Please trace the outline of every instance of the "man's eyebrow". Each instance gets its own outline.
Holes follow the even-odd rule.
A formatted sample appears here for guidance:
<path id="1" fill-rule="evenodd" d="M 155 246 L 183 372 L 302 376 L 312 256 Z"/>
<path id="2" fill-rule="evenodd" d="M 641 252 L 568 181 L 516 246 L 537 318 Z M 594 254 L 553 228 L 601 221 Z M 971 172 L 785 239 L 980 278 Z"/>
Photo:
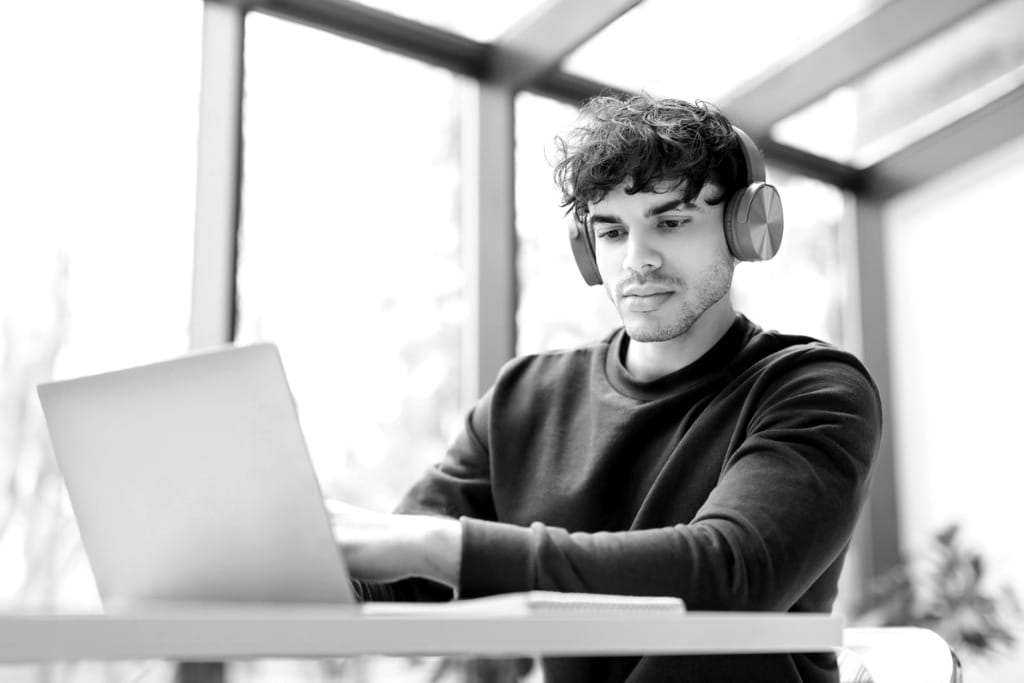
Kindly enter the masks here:
<path id="1" fill-rule="evenodd" d="M 692 201 L 688 201 L 680 197 L 675 198 L 654 206 L 647 210 L 644 214 L 648 218 L 674 209 L 681 208 L 688 210 L 702 211 L 701 207 Z M 624 222 L 619 216 L 608 214 L 591 214 L 588 219 L 590 225 L 601 223 L 610 224 L 616 224 Z"/>
<path id="2" fill-rule="evenodd" d="M 588 220 L 591 225 L 599 223 L 605 223 L 612 224 L 623 223 L 622 219 L 617 216 L 608 214 L 591 214 Z"/>

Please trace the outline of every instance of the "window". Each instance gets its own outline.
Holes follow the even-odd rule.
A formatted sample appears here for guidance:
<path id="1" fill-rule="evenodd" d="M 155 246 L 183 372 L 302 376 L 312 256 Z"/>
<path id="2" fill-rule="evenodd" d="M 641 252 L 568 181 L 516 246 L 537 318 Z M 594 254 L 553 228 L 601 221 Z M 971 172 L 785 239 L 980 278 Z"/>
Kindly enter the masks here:
<path id="1" fill-rule="evenodd" d="M 1024 85 L 1024 0 L 1002 0 L 989 5 L 849 84 L 776 124 L 772 134 L 779 140 L 861 168 L 871 165 Z"/>
<path id="2" fill-rule="evenodd" d="M 851 258 L 840 253 L 840 234 L 844 213 L 844 196 L 838 188 L 803 176 L 789 174 L 770 167 L 767 172 L 769 182 L 776 186 L 781 196 L 785 215 L 785 231 L 780 252 L 770 261 L 738 264 L 734 274 L 733 295 L 735 308 L 766 329 L 776 329 L 783 333 L 808 335 L 841 346 L 851 341 L 844 338 L 844 308 L 847 304 L 846 270 Z"/>
<path id="3" fill-rule="evenodd" d="M 36 383 L 165 358 L 186 352 L 191 284 L 202 3 L 140 3 L 129 0 L 99 0 L 90 3 L 58 2 L 6 4 L 0 26 L 0 192 L 0 405 L 0 600 L 27 605 L 95 606 L 98 598 L 50 448 L 35 394 Z"/>
<path id="4" fill-rule="evenodd" d="M 458 393 L 461 331 L 465 314 L 463 272 L 460 265 L 458 91 L 456 79 L 448 72 L 322 32 L 252 12 L 246 18 L 244 156 L 238 285 L 240 342 L 267 340 L 279 344 L 313 460 L 326 494 L 375 509 L 389 510 L 428 464 L 439 460 L 462 418 Z"/>
<path id="5" fill-rule="evenodd" d="M 575 108 L 529 93 L 521 93 L 516 98 L 516 227 L 518 242 L 517 261 L 519 284 L 519 303 L 517 313 L 517 354 L 569 347 L 597 340 L 621 324 L 602 287 L 588 287 L 578 272 L 570 249 L 568 231 L 572 218 L 560 205 L 561 195 L 552 178 L 555 136 L 567 131 L 575 121 L 578 112 Z"/>
<path id="6" fill-rule="evenodd" d="M 585 43 L 566 60 L 567 71 L 633 91 L 644 90 L 660 96 L 716 102 L 744 83 L 756 78 L 819 44 L 871 6 L 879 4 L 878 0 L 836 0 L 826 3 L 810 0 L 779 0 L 763 3 L 735 0 L 681 3 L 674 0 L 646 0 Z"/>

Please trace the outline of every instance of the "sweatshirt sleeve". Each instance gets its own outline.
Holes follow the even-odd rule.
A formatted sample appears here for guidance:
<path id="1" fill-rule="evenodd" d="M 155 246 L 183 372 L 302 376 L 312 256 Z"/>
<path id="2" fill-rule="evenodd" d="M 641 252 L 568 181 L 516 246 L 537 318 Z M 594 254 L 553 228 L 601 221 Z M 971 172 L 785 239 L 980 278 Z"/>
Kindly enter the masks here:
<path id="1" fill-rule="evenodd" d="M 461 521 L 464 532 L 460 594 L 464 597 L 533 589 L 645 595 L 673 595 L 683 598 L 692 609 L 788 610 L 844 552 L 866 494 L 871 469 L 880 438 L 882 414 L 877 390 L 860 364 L 829 359 L 796 364 L 756 389 L 759 397 L 740 419 L 745 428 L 735 447 L 727 454 L 718 483 L 692 520 L 665 527 L 612 532 L 576 533 L 538 523 L 522 527 L 464 516 Z"/>

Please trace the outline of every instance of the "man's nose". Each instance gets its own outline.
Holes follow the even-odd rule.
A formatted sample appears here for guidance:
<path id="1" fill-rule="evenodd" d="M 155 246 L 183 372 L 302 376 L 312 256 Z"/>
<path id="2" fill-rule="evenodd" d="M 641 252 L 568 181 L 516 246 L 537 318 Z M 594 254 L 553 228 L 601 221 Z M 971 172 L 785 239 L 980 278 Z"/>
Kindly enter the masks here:
<path id="1" fill-rule="evenodd" d="M 639 272 L 657 269 L 661 264 L 661 256 L 659 252 L 646 236 L 636 234 L 640 231 L 632 231 L 628 237 L 625 257 L 623 263 L 623 269 Z"/>

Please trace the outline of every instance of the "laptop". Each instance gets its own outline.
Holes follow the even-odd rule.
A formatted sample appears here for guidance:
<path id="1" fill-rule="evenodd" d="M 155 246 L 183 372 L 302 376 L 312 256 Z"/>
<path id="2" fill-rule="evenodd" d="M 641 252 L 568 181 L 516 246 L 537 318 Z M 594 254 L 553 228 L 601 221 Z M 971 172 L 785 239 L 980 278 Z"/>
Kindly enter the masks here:
<path id="1" fill-rule="evenodd" d="M 443 603 L 357 603 L 331 526 L 276 345 L 264 343 L 226 347 L 142 366 L 37 386 L 50 437 L 105 611 L 130 611 L 216 605 L 233 607 L 275 604 L 339 607 L 378 615 L 522 615 L 555 610 L 617 611 L 654 610 L 677 614 L 686 610 L 679 598 L 563 593 L 532 591 Z"/>
<path id="2" fill-rule="evenodd" d="M 277 348 L 271 343 L 227 347 L 133 368 L 39 385 L 38 392 L 57 461 L 65 483 L 104 608 L 204 602 L 352 604 L 356 602 L 342 557 L 337 547 Z"/>

